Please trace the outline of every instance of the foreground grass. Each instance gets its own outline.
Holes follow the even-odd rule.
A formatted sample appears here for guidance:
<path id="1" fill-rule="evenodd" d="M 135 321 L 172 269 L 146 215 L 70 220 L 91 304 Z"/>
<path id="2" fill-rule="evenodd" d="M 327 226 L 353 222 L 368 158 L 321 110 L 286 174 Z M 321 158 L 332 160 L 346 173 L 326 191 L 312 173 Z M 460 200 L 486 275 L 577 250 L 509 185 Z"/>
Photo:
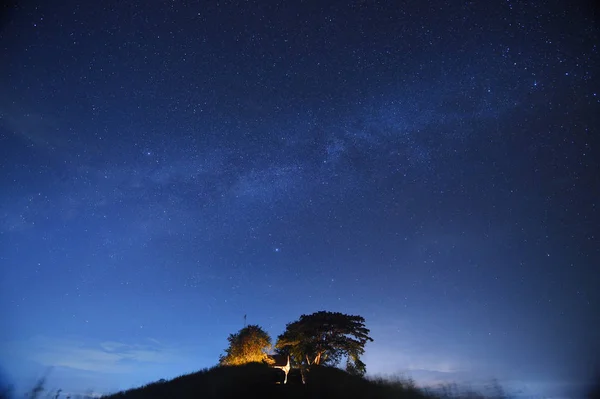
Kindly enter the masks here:
<path id="1" fill-rule="evenodd" d="M 492 385 L 486 394 L 470 390 L 460 389 L 457 385 L 451 384 L 431 389 L 418 389 L 411 380 L 375 378 L 367 379 L 349 374 L 337 368 L 315 367 L 307 376 L 307 384 L 302 384 L 298 370 L 291 370 L 287 385 L 277 384 L 284 377 L 280 371 L 261 364 L 249 364 L 244 366 L 216 367 L 181 376 L 169 381 L 162 380 L 137 388 L 102 396 L 106 399 L 171 398 L 177 399 L 196 398 L 219 399 L 236 398 L 318 399 L 322 398 L 367 399 L 392 399 L 506 399 L 510 397 L 497 382 Z M 59 391 L 49 392 L 44 389 L 45 379 L 41 379 L 24 397 L 28 398 L 75 399 L 91 399 L 93 396 L 81 395 L 71 396 L 63 394 Z M 585 399 L 600 399 L 600 378 L 590 385 Z M 6 390 L 0 389 L 0 399 L 10 399 L 15 398 L 10 389 Z"/>

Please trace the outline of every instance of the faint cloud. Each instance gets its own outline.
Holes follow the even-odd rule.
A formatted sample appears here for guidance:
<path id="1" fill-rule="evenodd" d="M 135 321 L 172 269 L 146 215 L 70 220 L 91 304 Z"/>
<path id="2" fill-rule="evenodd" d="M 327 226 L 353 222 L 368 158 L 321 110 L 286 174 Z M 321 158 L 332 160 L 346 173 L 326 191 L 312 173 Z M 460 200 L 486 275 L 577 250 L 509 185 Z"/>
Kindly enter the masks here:
<path id="1" fill-rule="evenodd" d="M 154 343 L 154 344 L 161 345 L 161 342 L 159 340 L 152 338 L 147 338 L 147 340 Z"/>
<path id="2" fill-rule="evenodd" d="M 420 372 L 433 373 L 437 374 L 442 373 L 456 373 L 464 371 L 456 360 L 440 355 L 429 353 L 420 353 L 407 347 L 402 350 L 394 350 L 387 345 L 385 347 L 373 344 L 369 348 L 365 356 L 370 372 L 377 373 L 388 373 L 393 374 L 399 372 Z"/>
<path id="3" fill-rule="evenodd" d="M 127 373 L 137 371 L 141 367 L 152 365 L 176 364 L 185 360 L 185 351 L 176 347 L 163 345 L 153 339 L 147 339 L 142 343 L 133 344 L 114 341 L 107 341 L 94 343 L 76 339 L 60 339 L 44 337 L 36 337 L 29 340 L 9 343 L 8 349 L 4 348 L 4 352 L 10 352 L 14 355 L 22 356 L 45 367 L 66 367 L 78 370 L 109 373 Z"/>
<path id="4" fill-rule="evenodd" d="M 418 327 L 408 321 L 397 320 L 393 322 L 382 323 L 375 321 L 371 323 L 371 335 L 375 341 L 369 345 L 364 357 L 370 375 L 395 375 L 399 374 L 414 378 L 418 383 L 429 383 L 437 381 L 460 380 L 462 375 L 466 375 L 472 368 L 470 363 L 466 363 L 455 354 L 441 348 L 427 339 L 423 340 L 422 334 L 417 331 Z"/>
<path id="5" fill-rule="evenodd" d="M 99 344 L 101 348 L 105 350 L 105 351 L 112 352 L 120 350 L 118 349 L 123 349 L 128 347 L 128 345 L 123 343 L 110 341 L 106 341 L 108 342 L 103 342 Z"/>

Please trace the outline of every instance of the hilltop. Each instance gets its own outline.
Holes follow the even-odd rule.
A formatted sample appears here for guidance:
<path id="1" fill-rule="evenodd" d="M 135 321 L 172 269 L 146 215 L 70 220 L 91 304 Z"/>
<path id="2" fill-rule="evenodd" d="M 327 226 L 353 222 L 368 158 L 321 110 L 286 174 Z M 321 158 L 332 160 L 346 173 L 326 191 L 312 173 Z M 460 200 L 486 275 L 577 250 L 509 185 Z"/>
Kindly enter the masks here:
<path id="1" fill-rule="evenodd" d="M 307 383 L 302 385 L 300 377 L 297 373 L 290 373 L 288 385 L 278 384 L 282 377 L 279 371 L 257 362 L 240 366 L 220 366 L 181 376 L 169 381 L 160 381 L 137 388 L 105 396 L 104 398 L 109 399 L 194 398 L 218 399 L 248 397 L 287 399 L 330 398 L 358 399 L 363 398 L 384 399 L 391 398 L 424 399 L 430 397 L 410 384 L 406 383 L 366 379 L 332 367 L 314 367 L 307 376 Z"/>

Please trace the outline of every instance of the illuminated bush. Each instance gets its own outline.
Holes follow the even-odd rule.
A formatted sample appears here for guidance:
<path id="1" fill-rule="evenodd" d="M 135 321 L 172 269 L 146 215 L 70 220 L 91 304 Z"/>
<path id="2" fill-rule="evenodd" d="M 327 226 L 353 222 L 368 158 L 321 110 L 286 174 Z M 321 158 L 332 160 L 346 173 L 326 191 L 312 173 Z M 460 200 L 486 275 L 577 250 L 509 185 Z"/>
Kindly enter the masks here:
<path id="1" fill-rule="evenodd" d="M 240 365 L 255 362 L 261 362 L 268 363 L 272 362 L 267 355 L 271 347 L 271 337 L 262 328 L 257 325 L 250 325 L 240 330 L 238 333 L 232 334 L 228 337 L 229 347 L 225 350 L 225 354 L 220 357 L 220 365 Z"/>

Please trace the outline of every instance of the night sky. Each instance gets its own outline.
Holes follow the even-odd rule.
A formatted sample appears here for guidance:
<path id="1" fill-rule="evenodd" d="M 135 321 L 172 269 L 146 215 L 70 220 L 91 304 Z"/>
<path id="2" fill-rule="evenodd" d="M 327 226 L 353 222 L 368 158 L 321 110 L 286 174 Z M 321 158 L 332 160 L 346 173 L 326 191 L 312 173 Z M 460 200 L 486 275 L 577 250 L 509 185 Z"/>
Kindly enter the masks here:
<path id="1" fill-rule="evenodd" d="M 49 370 L 49 386 L 70 392 L 118 390 L 215 365 L 227 344 L 227 335 L 243 327 L 244 319 L 264 327 L 274 338 L 303 313 L 325 310 L 363 315 L 375 341 L 366 346 L 365 360 L 369 374 L 405 374 L 423 383 L 499 380 L 518 395 L 564 397 L 587 381 L 599 353 L 600 175 L 600 49 L 598 16 L 591 2 L 531 1 L 246 1 L 61 1 L 25 0 L 3 10 L 0 34 L 0 364 L 6 379 L 24 389 Z"/>

